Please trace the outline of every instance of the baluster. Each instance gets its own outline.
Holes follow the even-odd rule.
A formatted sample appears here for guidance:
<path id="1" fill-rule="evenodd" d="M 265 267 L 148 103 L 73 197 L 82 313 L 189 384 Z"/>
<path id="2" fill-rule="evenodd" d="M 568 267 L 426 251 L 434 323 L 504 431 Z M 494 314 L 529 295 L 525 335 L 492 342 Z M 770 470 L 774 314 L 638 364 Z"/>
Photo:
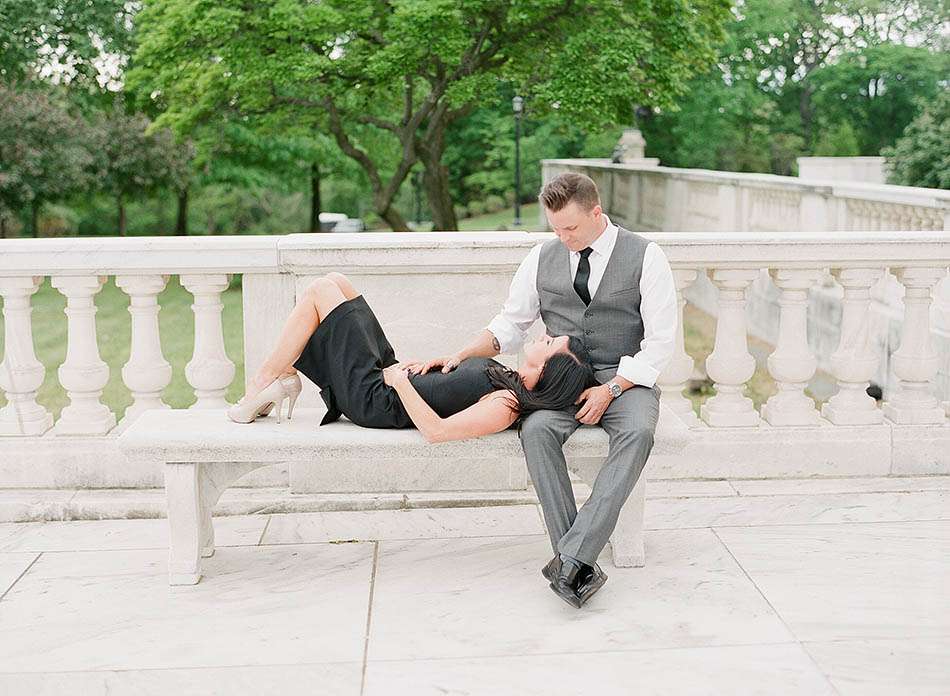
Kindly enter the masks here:
<path id="1" fill-rule="evenodd" d="M 131 315 L 131 348 L 129 361 L 122 368 L 123 381 L 132 393 L 134 402 L 126 411 L 122 424 L 131 423 L 144 410 L 155 408 L 171 408 L 161 400 L 162 391 L 170 382 L 172 375 L 171 365 L 164 358 L 161 347 L 158 316 L 160 309 L 156 296 L 164 290 L 168 279 L 168 275 L 122 275 L 116 277 L 116 284 L 131 298 L 128 310 Z"/>
<path id="2" fill-rule="evenodd" d="M 883 405 L 884 415 L 894 423 L 905 424 L 939 424 L 945 422 L 946 414 L 932 392 L 932 382 L 938 370 L 938 357 L 933 346 L 930 328 L 930 307 L 932 299 L 932 287 L 947 273 L 945 268 L 918 268 L 904 267 L 891 269 L 905 288 L 904 305 L 905 309 L 901 333 L 900 347 L 892 356 L 894 371 L 900 382 L 893 396 Z"/>
<path id="3" fill-rule="evenodd" d="M 226 355 L 223 337 L 221 293 L 229 286 L 229 276 L 225 274 L 195 274 L 180 276 L 181 284 L 195 297 L 192 306 L 195 322 L 194 349 L 192 358 L 186 366 L 185 373 L 189 384 L 194 388 L 197 400 L 190 408 L 202 409 L 209 408 L 226 408 L 229 404 L 223 397 L 235 374 L 235 365 Z"/>
<path id="4" fill-rule="evenodd" d="M 41 435 L 52 427 L 53 415 L 36 401 L 37 392 L 44 380 L 45 368 L 35 356 L 31 322 L 31 296 L 36 293 L 43 280 L 42 276 L 0 278 L 0 295 L 3 299 L 5 354 L 0 366 L 0 388 L 5 392 L 8 404 L 0 410 L 0 435 Z"/>
<path id="5" fill-rule="evenodd" d="M 705 402 L 701 408 L 700 417 L 711 426 L 718 427 L 743 426 L 754 426 L 759 424 L 759 415 L 754 409 L 752 400 L 743 394 L 744 385 L 755 372 L 755 360 L 748 350 L 745 309 L 749 284 L 759 276 L 759 271 L 752 269 L 718 269 L 707 272 L 719 291 L 717 324 L 714 349 L 705 362 L 707 374 L 714 380 L 717 394 Z"/>
<path id="6" fill-rule="evenodd" d="M 695 269 L 674 269 L 673 273 L 676 290 L 678 311 L 677 318 L 678 324 L 673 357 L 657 381 L 661 388 L 663 402 L 685 422 L 690 425 L 698 425 L 699 421 L 693 409 L 691 401 L 682 394 L 694 369 L 694 360 L 685 350 L 684 308 L 686 301 L 682 292 L 696 280 L 699 272 Z"/>
<path id="7" fill-rule="evenodd" d="M 99 400 L 109 377 L 109 367 L 100 357 L 97 342 L 95 315 L 97 311 L 94 301 L 95 294 L 99 292 L 106 281 L 106 276 L 52 276 L 52 285 L 67 297 L 67 305 L 64 311 L 68 318 L 67 353 L 65 361 L 58 369 L 59 382 L 65 387 L 70 402 L 62 411 L 53 431 L 56 435 L 101 435 L 110 431 L 116 424 L 115 414 Z"/>
<path id="8" fill-rule="evenodd" d="M 879 356 L 872 350 L 869 331 L 870 311 L 870 288 L 879 281 L 883 274 L 882 269 L 863 268 L 833 269 L 832 273 L 844 289 L 840 338 L 838 348 L 830 357 L 831 366 L 838 385 L 838 391 L 822 407 L 822 415 L 835 425 L 851 425 L 878 424 L 883 422 L 883 414 L 872 397 L 867 394 L 867 389 L 879 363 Z"/>
<path id="9" fill-rule="evenodd" d="M 777 346 L 767 361 L 768 369 L 778 388 L 778 392 L 770 397 L 762 409 L 762 417 L 773 426 L 814 425 L 820 423 L 820 416 L 813 400 L 804 394 L 804 389 L 816 370 L 817 362 L 809 347 L 807 339 L 807 321 L 808 291 L 822 277 L 819 269 L 769 269 L 773 281 L 780 290 L 780 325 Z"/>

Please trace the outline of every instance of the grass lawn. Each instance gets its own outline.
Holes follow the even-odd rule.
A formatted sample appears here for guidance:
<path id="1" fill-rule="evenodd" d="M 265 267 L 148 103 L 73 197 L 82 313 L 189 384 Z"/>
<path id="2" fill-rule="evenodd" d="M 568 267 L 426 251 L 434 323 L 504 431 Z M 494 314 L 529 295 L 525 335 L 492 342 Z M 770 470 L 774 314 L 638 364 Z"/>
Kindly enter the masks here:
<path id="1" fill-rule="evenodd" d="M 460 231 L 493 231 L 501 229 L 510 231 L 514 230 L 532 232 L 545 231 L 545 226 L 541 224 L 539 217 L 539 203 L 534 203 L 521 206 L 521 217 L 522 225 L 516 228 L 513 224 L 514 218 L 514 208 L 509 208 L 498 212 L 463 219 L 459 221 Z"/>

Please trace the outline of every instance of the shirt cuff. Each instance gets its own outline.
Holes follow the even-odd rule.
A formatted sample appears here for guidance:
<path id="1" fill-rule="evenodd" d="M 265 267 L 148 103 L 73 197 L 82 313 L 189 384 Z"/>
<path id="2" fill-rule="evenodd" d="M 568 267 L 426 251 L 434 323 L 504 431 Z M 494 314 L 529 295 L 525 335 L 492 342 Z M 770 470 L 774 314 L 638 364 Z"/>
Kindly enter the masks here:
<path id="1" fill-rule="evenodd" d="M 495 317 L 486 328 L 490 332 L 495 336 L 499 343 L 501 354 L 513 354 L 518 352 L 521 348 L 524 342 L 524 335 L 515 327 L 501 317 Z"/>
<path id="2" fill-rule="evenodd" d="M 622 356 L 620 360 L 617 375 L 635 384 L 641 385 L 649 387 L 653 387 L 660 373 L 661 372 L 648 363 L 645 359 L 638 354 L 631 356 Z"/>

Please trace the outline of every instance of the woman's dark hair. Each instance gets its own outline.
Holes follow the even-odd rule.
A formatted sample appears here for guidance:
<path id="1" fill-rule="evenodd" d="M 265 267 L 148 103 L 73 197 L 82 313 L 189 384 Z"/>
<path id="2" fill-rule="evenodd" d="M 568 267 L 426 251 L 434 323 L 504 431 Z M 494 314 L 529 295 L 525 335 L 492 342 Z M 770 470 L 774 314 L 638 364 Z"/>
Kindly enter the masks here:
<path id="1" fill-rule="evenodd" d="M 514 424 L 520 426 L 525 417 L 533 411 L 542 410 L 563 410 L 574 404 L 585 389 L 596 384 L 590 355 L 582 341 L 574 336 L 569 336 L 568 352 L 559 352 L 549 357 L 544 364 L 538 381 L 533 389 L 527 389 L 521 376 L 518 372 L 502 366 L 492 365 L 485 369 L 491 383 L 495 388 L 511 390 L 516 395 L 516 403 L 508 398 L 508 406 L 519 414 Z"/>

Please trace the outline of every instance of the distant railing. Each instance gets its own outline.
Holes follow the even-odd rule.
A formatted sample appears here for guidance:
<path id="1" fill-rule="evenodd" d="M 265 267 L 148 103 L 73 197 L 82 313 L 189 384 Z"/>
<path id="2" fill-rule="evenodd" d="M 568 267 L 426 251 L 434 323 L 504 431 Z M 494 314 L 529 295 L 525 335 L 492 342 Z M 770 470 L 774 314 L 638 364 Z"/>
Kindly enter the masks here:
<path id="1" fill-rule="evenodd" d="M 0 386 L 9 402 L 0 412 L 0 434 L 11 436 L 105 435 L 116 430 L 116 415 L 100 400 L 110 369 L 99 357 L 94 298 L 110 275 L 130 298 L 131 350 L 121 378 L 134 399 L 122 422 L 128 423 L 147 408 L 167 408 L 161 397 L 173 374 L 161 351 L 157 298 L 173 273 L 193 296 L 194 352 L 184 371 L 197 399 L 191 409 L 225 407 L 225 392 L 235 376 L 235 363 L 224 350 L 221 295 L 233 274 L 242 274 L 246 373 L 251 374 L 264 358 L 301 290 L 314 277 L 333 270 L 350 274 L 380 318 L 400 357 L 425 357 L 455 349 L 491 319 L 503 301 L 512 275 L 529 248 L 551 234 L 489 233 L 335 234 L 244 237 L 49 239 L 0 241 L 0 294 L 3 300 L 5 352 L 0 368 Z M 904 230 L 895 232 L 781 233 L 644 233 L 663 247 L 673 267 L 679 303 L 676 355 L 659 379 L 664 402 L 694 426 L 716 428 L 876 424 L 886 419 L 895 424 L 946 425 L 950 402 L 941 403 L 933 392 L 939 361 L 930 335 L 933 291 L 950 267 L 950 243 L 945 233 Z M 44 330 L 32 320 L 31 298 L 46 276 L 66 299 L 67 355 L 56 373 L 70 400 L 57 421 L 35 397 L 47 371 L 34 354 L 34 335 Z M 779 338 L 767 367 L 779 390 L 758 411 L 743 391 L 756 366 L 747 343 L 746 307 L 748 288 L 765 268 L 780 294 Z M 696 418 L 684 391 L 696 365 L 684 346 L 683 323 L 684 293 L 704 273 L 719 291 L 715 348 L 704 364 L 716 390 Z M 809 290 L 830 277 L 843 289 L 840 341 L 831 361 L 838 392 L 819 410 L 803 390 L 816 371 L 816 359 L 808 344 L 806 318 Z M 889 272 L 905 289 L 900 345 L 891 358 L 898 386 L 881 407 L 865 391 L 881 357 L 869 337 L 870 288 Z M 780 192 L 773 205 L 791 209 L 794 198 Z M 698 187 L 697 193 L 717 200 L 720 194 Z"/>
<path id="2" fill-rule="evenodd" d="M 543 178 L 547 180 L 562 171 L 578 171 L 589 175 L 597 184 L 605 207 L 617 221 L 635 230 L 694 232 L 802 232 L 950 230 L 950 191 L 869 183 L 805 180 L 795 177 L 614 163 L 598 159 L 543 160 Z"/>

